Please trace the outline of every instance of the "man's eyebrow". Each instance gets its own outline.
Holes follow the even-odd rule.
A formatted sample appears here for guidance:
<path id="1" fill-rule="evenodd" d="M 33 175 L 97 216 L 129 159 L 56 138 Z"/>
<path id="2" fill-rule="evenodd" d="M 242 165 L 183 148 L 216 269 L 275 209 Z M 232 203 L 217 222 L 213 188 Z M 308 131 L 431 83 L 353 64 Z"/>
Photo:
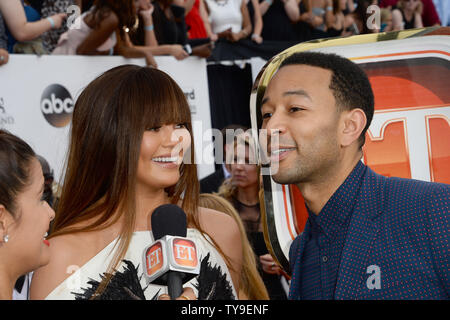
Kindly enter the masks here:
<path id="1" fill-rule="evenodd" d="M 299 89 L 295 90 L 291 90 L 284 92 L 283 91 L 283 96 L 285 96 L 298 95 L 303 96 L 311 101 L 313 101 L 312 100 L 311 96 L 304 90 L 302 89 Z M 271 99 L 268 96 L 263 98 L 260 105 L 261 107 Z"/>
<path id="2" fill-rule="evenodd" d="M 312 101 L 312 99 L 308 93 L 304 90 L 303 89 L 299 89 L 297 90 L 290 90 L 283 93 L 283 96 L 298 95 L 303 96 Z"/>

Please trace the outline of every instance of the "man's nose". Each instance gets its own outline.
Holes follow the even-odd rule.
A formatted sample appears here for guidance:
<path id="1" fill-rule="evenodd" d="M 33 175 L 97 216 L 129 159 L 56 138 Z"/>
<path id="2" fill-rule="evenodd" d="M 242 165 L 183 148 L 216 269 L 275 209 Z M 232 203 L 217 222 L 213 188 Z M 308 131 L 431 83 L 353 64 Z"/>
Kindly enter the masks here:
<path id="1" fill-rule="evenodd" d="M 280 113 L 275 112 L 266 124 L 267 135 L 270 137 L 270 136 L 275 135 L 280 135 L 286 132 L 287 125 L 286 120 Z"/>

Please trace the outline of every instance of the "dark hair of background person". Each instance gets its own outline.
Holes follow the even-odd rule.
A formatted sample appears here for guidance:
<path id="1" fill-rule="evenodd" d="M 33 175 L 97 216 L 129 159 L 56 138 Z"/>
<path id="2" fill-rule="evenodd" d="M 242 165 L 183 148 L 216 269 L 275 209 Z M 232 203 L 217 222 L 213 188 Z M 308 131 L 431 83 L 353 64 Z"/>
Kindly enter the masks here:
<path id="1" fill-rule="evenodd" d="M 16 211 L 17 210 L 15 201 L 18 194 L 23 191 L 26 186 L 30 183 L 30 169 L 31 161 L 37 156 L 33 150 L 28 144 L 18 137 L 4 130 L 0 129 L 0 202 L 15 218 L 19 218 Z"/>
<path id="2" fill-rule="evenodd" d="M 95 18 L 96 28 L 104 18 L 104 17 L 108 15 L 110 10 L 116 14 L 119 19 L 119 27 L 121 34 L 125 31 L 122 29 L 127 28 L 132 29 L 136 22 L 137 17 L 136 14 L 136 10 L 134 7 L 133 0 L 123 0 L 119 1 L 115 0 L 95 0 L 93 8 L 92 13 Z"/>
<path id="3" fill-rule="evenodd" d="M 374 97 L 370 82 L 366 74 L 359 66 L 348 59 L 335 54 L 331 54 L 315 52 L 299 52 L 293 54 L 287 58 L 281 63 L 280 68 L 291 65 L 307 65 L 330 70 L 332 74 L 329 87 L 333 93 L 338 111 L 347 110 L 358 108 L 363 110 L 367 119 L 367 123 L 360 136 L 360 148 L 364 145 L 366 132 L 369 127 L 373 117 L 374 111 Z"/>

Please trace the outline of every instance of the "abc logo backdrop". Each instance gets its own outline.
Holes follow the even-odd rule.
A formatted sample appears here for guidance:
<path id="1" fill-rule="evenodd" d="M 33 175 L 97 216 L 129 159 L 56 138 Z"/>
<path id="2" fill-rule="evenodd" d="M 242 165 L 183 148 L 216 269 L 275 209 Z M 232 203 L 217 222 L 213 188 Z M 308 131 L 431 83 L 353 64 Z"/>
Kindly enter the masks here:
<path id="1" fill-rule="evenodd" d="M 44 117 L 52 126 L 57 127 L 64 127 L 71 121 L 74 103 L 72 97 L 69 92 L 66 88 L 58 84 L 52 84 L 47 87 L 42 94 L 41 99 L 40 107 Z"/>

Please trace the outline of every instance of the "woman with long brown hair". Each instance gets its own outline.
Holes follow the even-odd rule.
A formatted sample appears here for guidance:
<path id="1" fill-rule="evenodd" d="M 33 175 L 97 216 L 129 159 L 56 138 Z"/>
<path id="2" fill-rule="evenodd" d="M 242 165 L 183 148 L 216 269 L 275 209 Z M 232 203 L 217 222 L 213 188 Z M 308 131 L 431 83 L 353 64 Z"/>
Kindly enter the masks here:
<path id="1" fill-rule="evenodd" d="M 232 299 L 237 297 L 242 256 L 241 241 L 238 227 L 232 218 L 216 211 L 198 207 L 199 187 L 193 149 L 190 110 L 182 90 L 167 74 L 156 69 L 127 65 L 111 69 L 93 81 L 83 90 L 74 107 L 69 150 L 64 184 L 50 240 L 51 246 L 51 263 L 34 274 L 31 290 L 31 299 L 156 299 L 166 295 L 166 287 L 148 285 L 143 277 L 142 256 L 144 248 L 153 242 L 150 218 L 154 208 L 169 203 L 177 204 L 186 212 L 188 225 L 187 236 L 196 240 L 201 264 L 200 274 L 189 283 L 183 294 L 184 299 Z"/>

